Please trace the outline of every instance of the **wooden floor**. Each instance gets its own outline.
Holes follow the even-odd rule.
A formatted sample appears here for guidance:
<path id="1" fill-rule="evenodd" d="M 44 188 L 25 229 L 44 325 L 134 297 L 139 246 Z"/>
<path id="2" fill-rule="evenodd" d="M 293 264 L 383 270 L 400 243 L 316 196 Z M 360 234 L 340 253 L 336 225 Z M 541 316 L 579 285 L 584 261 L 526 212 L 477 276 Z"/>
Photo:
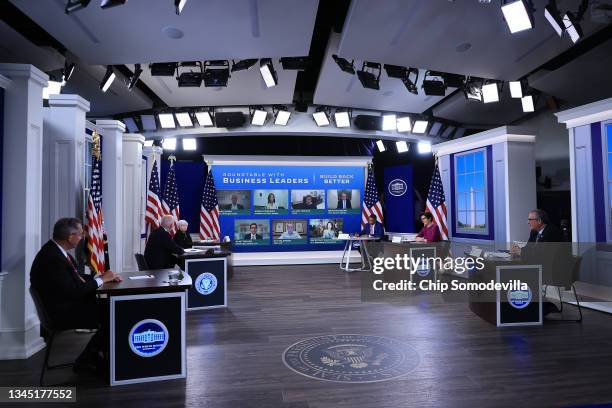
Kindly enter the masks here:
<path id="1" fill-rule="evenodd" d="M 311 266 L 251 267 L 237 268 L 229 287 L 229 309 L 188 313 L 188 378 L 184 380 L 132 385 L 109 388 L 94 376 L 76 376 L 69 369 L 52 372 L 47 379 L 51 382 L 76 384 L 78 403 L 69 406 L 208 407 L 220 408 L 267 407 L 316 408 L 321 407 L 379 408 L 384 407 L 539 407 L 578 406 L 612 401 L 612 316 L 594 311 L 585 311 L 584 323 L 548 323 L 541 327 L 499 329 L 475 317 L 464 302 L 448 303 L 439 298 L 413 299 L 409 305 L 361 303 L 360 276 L 339 271 L 336 265 Z M 398 339 L 414 347 L 421 356 L 420 364 L 413 373 L 399 379 L 372 384 L 344 384 L 319 381 L 298 375 L 284 366 L 281 356 L 286 347 L 305 338 L 333 333 L 371 334 Z M 36 385 L 43 352 L 27 360 L 0 362 L 0 386 Z M 74 359 L 89 336 L 69 333 L 54 346 L 54 360 Z"/>

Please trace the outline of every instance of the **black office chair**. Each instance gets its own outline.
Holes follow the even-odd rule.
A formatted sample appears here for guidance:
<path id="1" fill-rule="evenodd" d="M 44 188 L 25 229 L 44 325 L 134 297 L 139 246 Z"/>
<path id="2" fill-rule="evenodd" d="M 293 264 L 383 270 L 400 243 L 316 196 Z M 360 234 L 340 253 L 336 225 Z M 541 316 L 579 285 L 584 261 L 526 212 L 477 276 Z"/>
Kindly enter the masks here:
<path id="1" fill-rule="evenodd" d="M 134 255 L 138 266 L 138 270 L 141 271 L 145 270 L 149 270 L 149 268 L 143 254 L 137 253 L 135 254 Z"/>
<path id="2" fill-rule="evenodd" d="M 56 365 L 49 365 L 49 361 L 52 345 L 56 334 L 66 330 L 61 330 L 57 329 L 52 320 L 45 309 L 38 291 L 31 286 L 29 290 L 33 299 L 44 335 L 46 346 L 45 355 L 39 381 L 39 386 L 44 386 L 43 380 L 46 370 L 51 369 L 63 368 L 73 366 L 73 363 L 60 364 Z"/>

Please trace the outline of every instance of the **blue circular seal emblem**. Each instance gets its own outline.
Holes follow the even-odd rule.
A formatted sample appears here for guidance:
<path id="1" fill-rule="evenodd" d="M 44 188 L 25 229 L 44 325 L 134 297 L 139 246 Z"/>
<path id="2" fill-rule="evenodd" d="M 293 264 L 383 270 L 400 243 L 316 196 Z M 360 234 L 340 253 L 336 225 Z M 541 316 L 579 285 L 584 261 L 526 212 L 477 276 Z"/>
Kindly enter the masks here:
<path id="1" fill-rule="evenodd" d="M 212 273 L 206 272 L 199 275 L 198 276 L 195 281 L 195 288 L 197 292 L 203 295 L 208 295 L 212 293 L 216 290 L 218 283 L 217 278 Z"/>
<path id="2" fill-rule="evenodd" d="M 376 336 L 366 335 L 340 334 L 315 337 L 304 340 L 294 344 L 287 348 L 283 355 L 283 361 L 288 368 L 301 375 L 315 379 L 334 382 L 365 383 L 386 381 L 406 375 L 415 369 L 420 364 L 420 357 L 416 350 L 410 346 L 397 340 Z"/>
<path id="3" fill-rule="evenodd" d="M 400 179 L 394 179 L 389 183 L 388 188 L 389 193 L 394 196 L 401 196 L 405 194 L 407 190 L 407 186 L 406 182 Z"/>
<path id="4" fill-rule="evenodd" d="M 128 341 L 131 349 L 134 353 L 142 357 L 152 357 L 161 353 L 167 345 L 169 340 L 169 334 L 167 328 L 161 321 L 154 319 L 146 319 L 140 321 L 133 326 L 130 332 Z"/>
<path id="5" fill-rule="evenodd" d="M 531 290 L 528 286 L 526 290 L 508 290 L 507 295 L 508 301 L 512 307 L 518 309 L 522 309 L 528 306 L 532 299 L 532 294 Z"/>

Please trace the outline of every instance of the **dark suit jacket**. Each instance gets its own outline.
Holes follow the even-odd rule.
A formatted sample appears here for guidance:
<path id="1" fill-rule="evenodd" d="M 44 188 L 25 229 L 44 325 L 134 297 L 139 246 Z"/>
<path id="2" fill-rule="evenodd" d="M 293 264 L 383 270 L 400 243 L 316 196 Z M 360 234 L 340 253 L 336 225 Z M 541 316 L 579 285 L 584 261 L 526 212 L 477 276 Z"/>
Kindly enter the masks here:
<path id="1" fill-rule="evenodd" d="M 147 264 L 150 269 L 159 269 L 172 268 L 177 262 L 177 258 L 172 254 L 183 254 L 184 250 L 173 241 L 169 233 L 161 227 L 151 232 L 146 244 L 144 255 Z"/>
<path id="2" fill-rule="evenodd" d="M 542 234 L 539 240 L 537 238 L 539 232 L 531 230 L 530 235 L 528 242 L 564 242 L 565 240 L 561 231 L 561 230 L 554 225 L 550 224 L 546 224 L 546 226 L 542 232 Z"/>
<path id="3" fill-rule="evenodd" d="M 374 226 L 374 237 L 381 239 L 383 238 L 384 233 L 382 224 L 380 222 L 376 222 Z M 369 223 L 361 230 L 360 234 L 361 236 L 365 236 L 370 235 L 370 225 Z"/>
<path id="4" fill-rule="evenodd" d="M 251 240 L 251 233 L 247 233 L 243 235 L 243 240 Z M 256 236 L 256 240 L 260 240 L 263 239 L 262 236 L 262 234 L 255 234 Z"/>
<path id="5" fill-rule="evenodd" d="M 183 233 L 182 231 L 177 231 L 173 238 L 173 241 L 182 248 L 191 248 L 193 243 L 191 237 L 187 232 Z"/>
<path id="6" fill-rule="evenodd" d="M 59 328 L 95 328 L 99 319 L 95 305 L 97 284 L 92 276 L 82 275 L 85 282 L 81 281 L 75 273 L 74 267 L 65 257 L 55 242 L 49 240 L 40 250 L 36 256 L 31 267 L 30 278 L 31 284 L 39 293 L 44 306 L 50 317 Z M 71 257 L 73 264 L 76 265 L 76 261 Z"/>
<path id="7" fill-rule="evenodd" d="M 226 210 L 230 210 L 232 209 L 232 205 L 231 203 L 223 206 L 222 205 L 222 209 Z M 238 204 L 238 202 L 236 205 L 238 210 L 244 209 L 244 206 L 242 204 Z"/>
<path id="8" fill-rule="evenodd" d="M 336 210 L 337 209 L 343 209 L 342 202 L 343 201 L 339 199 L 338 202 Z M 347 199 L 346 202 L 346 209 L 351 209 L 351 203 L 350 199 Z"/>

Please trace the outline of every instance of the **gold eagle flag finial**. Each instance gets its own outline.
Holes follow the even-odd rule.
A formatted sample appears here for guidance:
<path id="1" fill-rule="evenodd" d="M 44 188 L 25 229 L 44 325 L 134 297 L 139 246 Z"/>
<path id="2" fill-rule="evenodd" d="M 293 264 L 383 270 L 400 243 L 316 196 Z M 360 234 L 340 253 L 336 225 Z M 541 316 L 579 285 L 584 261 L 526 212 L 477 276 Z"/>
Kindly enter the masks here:
<path id="1" fill-rule="evenodd" d="M 101 152 L 100 144 L 101 142 L 101 138 L 99 134 L 94 130 L 92 133 L 92 145 L 93 143 L 92 150 L 92 155 L 96 160 L 100 160 Z"/>

